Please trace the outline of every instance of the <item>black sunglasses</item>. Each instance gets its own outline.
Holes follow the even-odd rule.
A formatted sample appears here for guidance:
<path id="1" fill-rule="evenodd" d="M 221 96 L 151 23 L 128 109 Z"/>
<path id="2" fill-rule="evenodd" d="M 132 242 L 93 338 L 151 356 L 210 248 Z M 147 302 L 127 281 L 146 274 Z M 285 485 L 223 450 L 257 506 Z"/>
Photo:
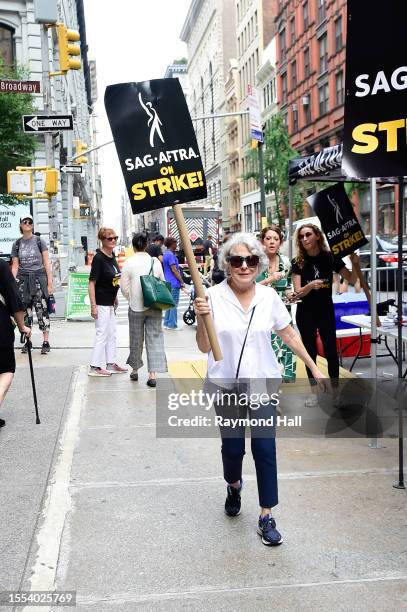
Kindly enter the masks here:
<path id="1" fill-rule="evenodd" d="M 112 241 L 114 240 L 117 241 L 119 237 L 117 236 L 112 236 L 108 237 L 104 237 L 105 240 Z"/>
<path id="2" fill-rule="evenodd" d="M 244 261 L 248 267 L 257 267 L 260 261 L 259 256 L 255 255 L 245 256 L 232 255 L 227 258 L 227 262 L 234 268 L 238 268 L 242 267 Z"/>
<path id="3" fill-rule="evenodd" d="M 24 219 L 20 222 L 23 224 L 33 225 L 33 221 L 30 219 Z"/>
<path id="4" fill-rule="evenodd" d="M 301 240 L 303 240 L 305 238 L 307 238 L 313 235 L 312 232 L 308 232 L 306 233 L 301 235 L 300 233 L 299 238 Z"/>

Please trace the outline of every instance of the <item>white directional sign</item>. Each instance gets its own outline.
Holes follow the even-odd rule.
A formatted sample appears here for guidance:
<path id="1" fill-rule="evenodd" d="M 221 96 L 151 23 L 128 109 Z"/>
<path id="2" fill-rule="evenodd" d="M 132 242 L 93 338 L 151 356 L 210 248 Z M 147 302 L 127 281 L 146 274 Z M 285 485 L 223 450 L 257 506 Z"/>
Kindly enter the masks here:
<path id="1" fill-rule="evenodd" d="M 24 132 L 50 132 L 64 130 L 73 130 L 73 115 L 42 115 L 38 116 L 28 115 L 23 115 L 23 126 Z"/>
<path id="2" fill-rule="evenodd" d="M 248 87 L 249 117 L 250 119 L 250 134 L 251 138 L 258 141 L 262 143 L 263 141 L 263 137 L 261 117 L 261 112 L 260 97 L 258 89 L 249 84 Z"/>
<path id="3" fill-rule="evenodd" d="M 65 165 L 60 168 L 60 169 L 62 173 L 81 174 L 82 174 L 82 166 L 78 165 Z"/>

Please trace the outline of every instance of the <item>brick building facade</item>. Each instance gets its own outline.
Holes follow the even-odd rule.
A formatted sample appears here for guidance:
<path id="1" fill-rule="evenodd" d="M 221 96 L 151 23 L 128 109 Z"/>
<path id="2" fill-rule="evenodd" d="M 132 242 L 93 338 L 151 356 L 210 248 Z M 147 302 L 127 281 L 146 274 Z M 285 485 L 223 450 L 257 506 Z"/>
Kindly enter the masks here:
<path id="1" fill-rule="evenodd" d="M 346 0 L 280 0 L 278 4 L 278 13 L 276 21 L 277 37 L 278 102 L 287 122 L 291 145 L 302 154 L 310 153 L 323 147 L 332 145 L 342 141 L 345 73 L 346 13 Z"/>

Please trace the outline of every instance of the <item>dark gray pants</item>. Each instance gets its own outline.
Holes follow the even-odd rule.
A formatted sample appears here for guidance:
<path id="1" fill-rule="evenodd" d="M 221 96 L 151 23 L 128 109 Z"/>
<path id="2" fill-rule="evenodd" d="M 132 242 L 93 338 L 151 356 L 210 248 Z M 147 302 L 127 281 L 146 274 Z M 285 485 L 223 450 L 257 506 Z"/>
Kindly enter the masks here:
<path id="1" fill-rule="evenodd" d="M 127 362 L 133 369 L 137 370 L 143 366 L 142 355 L 144 340 L 146 345 L 147 360 L 148 372 L 167 372 L 167 363 L 164 346 L 164 338 L 162 328 L 162 311 L 151 309 L 139 312 L 134 311 L 129 308 L 128 314 L 129 320 L 129 339 L 130 353 Z"/>

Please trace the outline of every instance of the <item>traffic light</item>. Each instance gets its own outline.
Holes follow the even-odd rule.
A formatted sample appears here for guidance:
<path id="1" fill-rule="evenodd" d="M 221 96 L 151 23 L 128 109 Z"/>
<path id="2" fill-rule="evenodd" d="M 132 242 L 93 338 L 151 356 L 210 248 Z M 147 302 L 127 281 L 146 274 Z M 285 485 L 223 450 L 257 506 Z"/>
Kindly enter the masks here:
<path id="1" fill-rule="evenodd" d="M 81 60 L 71 57 L 80 55 L 80 46 L 75 44 L 71 44 L 71 41 L 76 42 L 80 40 L 79 31 L 68 29 L 66 25 L 60 22 L 57 26 L 60 70 L 64 75 L 71 69 L 77 70 L 81 68 Z"/>
<path id="2" fill-rule="evenodd" d="M 44 190 L 46 194 L 50 196 L 58 194 L 58 169 L 52 168 L 45 170 L 45 175 Z"/>
<path id="3" fill-rule="evenodd" d="M 84 164 L 88 162 L 88 159 L 86 155 L 83 155 L 83 153 L 86 153 L 88 146 L 87 144 L 78 139 L 74 141 L 76 149 L 76 152 L 74 162 L 77 164 Z"/>

